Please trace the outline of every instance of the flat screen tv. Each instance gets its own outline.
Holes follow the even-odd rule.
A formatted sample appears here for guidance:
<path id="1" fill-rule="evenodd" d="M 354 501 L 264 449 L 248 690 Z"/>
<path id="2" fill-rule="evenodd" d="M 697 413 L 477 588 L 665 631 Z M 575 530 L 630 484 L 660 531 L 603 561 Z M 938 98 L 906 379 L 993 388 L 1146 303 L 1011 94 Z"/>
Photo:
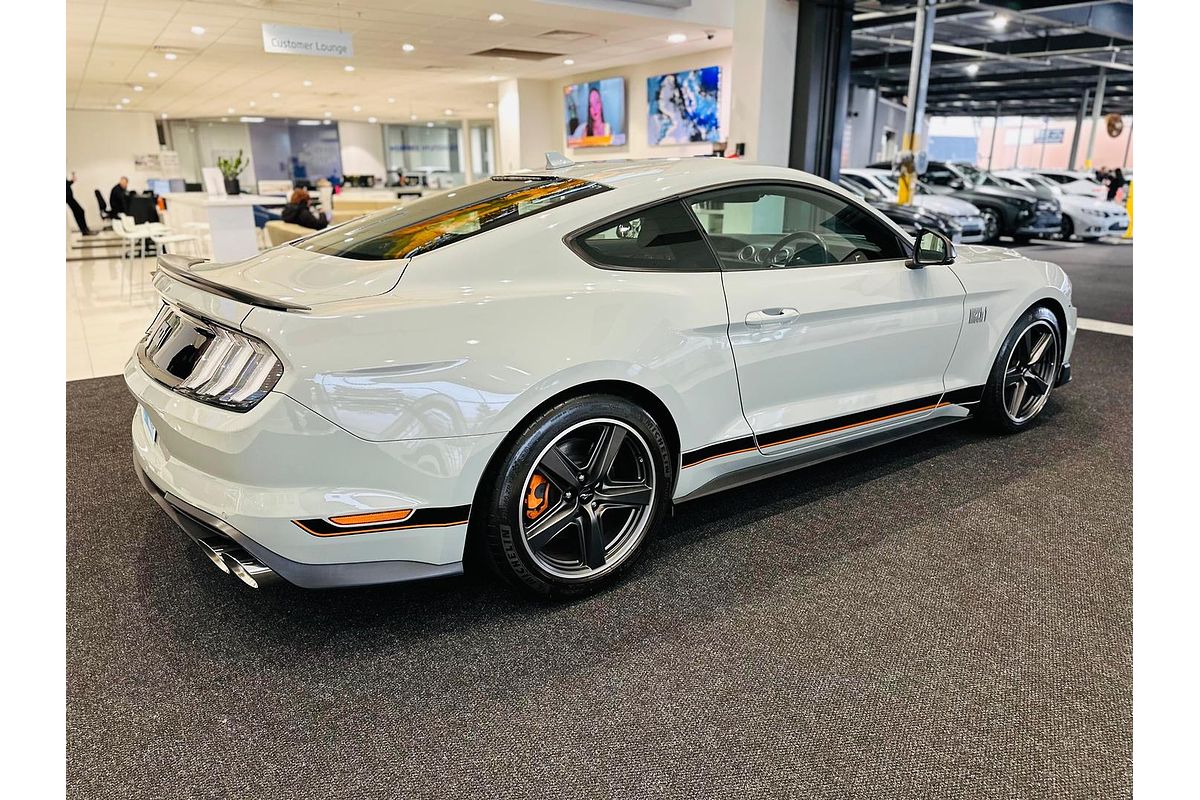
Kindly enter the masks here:
<path id="1" fill-rule="evenodd" d="M 567 144 L 571 148 L 618 146 L 626 144 L 625 80 L 619 76 L 564 87 L 564 116 Z"/>

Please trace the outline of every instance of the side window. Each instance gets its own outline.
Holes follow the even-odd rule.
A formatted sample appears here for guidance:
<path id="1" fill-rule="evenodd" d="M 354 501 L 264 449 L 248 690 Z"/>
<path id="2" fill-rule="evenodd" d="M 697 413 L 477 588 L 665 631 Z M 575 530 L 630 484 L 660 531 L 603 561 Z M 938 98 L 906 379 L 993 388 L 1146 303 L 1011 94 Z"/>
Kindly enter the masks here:
<path id="1" fill-rule="evenodd" d="M 599 265 L 627 269 L 682 271 L 717 271 L 719 267 L 702 235 L 684 206 L 678 201 L 671 201 L 664 204 L 641 210 L 576 237 L 572 244 L 591 261 Z"/>
<path id="2" fill-rule="evenodd" d="M 843 198 L 798 186 L 762 185 L 731 187 L 690 198 L 692 208 L 707 233 L 724 269 L 782 268 L 897 259 L 905 257 L 905 253 L 896 234 L 870 212 Z"/>
<path id="3" fill-rule="evenodd" d="M 943 167 L 940 168 L 930 167 L 922 177 L 922 180 L 931 185 L 940 186 L 948 186 L 955 177 L 954 173 Z"/>

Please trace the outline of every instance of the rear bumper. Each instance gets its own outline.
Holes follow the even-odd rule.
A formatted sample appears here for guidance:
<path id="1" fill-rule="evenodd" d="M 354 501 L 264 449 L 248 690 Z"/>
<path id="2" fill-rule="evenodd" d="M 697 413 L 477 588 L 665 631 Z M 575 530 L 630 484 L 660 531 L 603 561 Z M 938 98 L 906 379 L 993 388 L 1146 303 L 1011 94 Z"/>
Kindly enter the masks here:
<path id="1" fill-rule="evenodd" d="M 394 561 L 310 564 L 293 561 L 262 546 L 219 518 L 182 500 L 159 487 L 145 472 L 135 452 L 134 469 L 144 488 L 171 520 L 195 542 L 220 540 L 239 545 L 285 580 L 301 587 L 314 589 L 398 582 L 456 575 L 462 572 L 462 561 L 440 565 L 408 561 Z"/>

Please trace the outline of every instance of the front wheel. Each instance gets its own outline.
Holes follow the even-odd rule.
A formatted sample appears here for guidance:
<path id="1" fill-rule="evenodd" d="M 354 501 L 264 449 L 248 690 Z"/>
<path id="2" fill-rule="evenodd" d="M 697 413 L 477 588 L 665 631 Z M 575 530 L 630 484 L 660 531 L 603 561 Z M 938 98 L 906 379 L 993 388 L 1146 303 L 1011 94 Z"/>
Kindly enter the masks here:
<path id="1" fill-rule="evenodd" d="M 1030 427 L 1046 405 L 1058 376 L 1062 355 L 1062 336 L 1055 316 L 1045 307 L 1036 307 L 1023 314 L 1006 338 L 994 363 L 981 404 L 981 418 L 988 427 L 1000 433 L 1015 433 Z"/>
<path id="2" fill-rule="evenodd" d="M 610 584 L 641 556 L 646 540 L 659 523 L 669 503 L 675 462 L 657 421 L 643 409 L 620 397 L 592 394 L 566 401 L 547 410 L 524 429 L 497 471 L 490 502 L 486 541 L 490 564 L 501 577 L 521 589 L 540 595 L 580 595 Z"/>

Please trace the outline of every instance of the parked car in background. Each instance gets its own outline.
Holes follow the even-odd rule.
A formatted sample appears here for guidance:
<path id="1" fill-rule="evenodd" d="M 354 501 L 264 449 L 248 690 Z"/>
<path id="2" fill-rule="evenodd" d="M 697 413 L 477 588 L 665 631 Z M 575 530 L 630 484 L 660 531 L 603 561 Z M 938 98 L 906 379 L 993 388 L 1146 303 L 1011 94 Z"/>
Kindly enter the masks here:
<path id="1" fill-rule="evenodd" d="M 1056 199 L 1038 196 L 1037 192 L 1012 188 L 987 172 L 971 166 L 939 161 L 930 161 L 926 170 L 920 177 L 933 193 L 949 194 L 969 202 L 979 208 L 984 220 L 984 242 L 995 243 L 1001 235 L 1011 236 L 1018 244 L 1025 243 L 1034 238 L 1058 235 L 1061 227 L 1061 207 Z M 873 169 L 891 169 L 891 165 L 885 162 L 878 162 L 869 166 Z"/>
<path id="2" fill-rule="evenodd" d="M 933 193 L 922 183 L 918 181 L 916 194 L 912 200 L 912 205 L 950 218 L 961 228 L 961 243 L 980 243 L 984 241 L 985 227 L 980 209 L 967 201 L 953 196 Z M 865 189 L 869 199 L 871 191 L 878 192 L 882 200 L 895 204 L 898 198 L 898 183 L 888 170 L 864 168 L 841 170 L 842 186 L 849 182 Z"/>
<path id="3" fill-rule="evenodd" d="M 1105 200 L 1107 196 L 1107 187 L 1095 177 L 1092 173 L 1084 171 L 1054 170 L 1039 169 L 1031 171 L 1051 181 L 1060 188 L 1064 195 L 1075 195 L 1088 196 Z"/>
<path id="4" fill-rule="evenodd" d="M 1046 177 L 1035 172 L 1026 170 L 1005 170 L 994 174 L 1017 188 L 1048 190 L 1057 196 L 1062 207 L 1063 217 L 1060 235 L 1066 241 L 1077 235 L 1080 239 L 1094 239 L 1106 236 L 1121 236 L 1129 226 L 1128 214 L 1124 205 L 1087 195 L 1064 193 L 1061 187 Z"/>
<path id="5" fill-rule="evenodd" d="M 839 185 L 879 211 L 890 220 L 909 233 L 915 235 L 922 230 L 934 230 L 956 243 L 963 243 L 964 229 L 953 217 L 914 205 L 904 205 L 881 198 L 881 193 L 874 189 L 867 189 L 843 175 L 839 179 Z M 972 241 L 982 241 L 981 231 L 973 231 Z"/>

